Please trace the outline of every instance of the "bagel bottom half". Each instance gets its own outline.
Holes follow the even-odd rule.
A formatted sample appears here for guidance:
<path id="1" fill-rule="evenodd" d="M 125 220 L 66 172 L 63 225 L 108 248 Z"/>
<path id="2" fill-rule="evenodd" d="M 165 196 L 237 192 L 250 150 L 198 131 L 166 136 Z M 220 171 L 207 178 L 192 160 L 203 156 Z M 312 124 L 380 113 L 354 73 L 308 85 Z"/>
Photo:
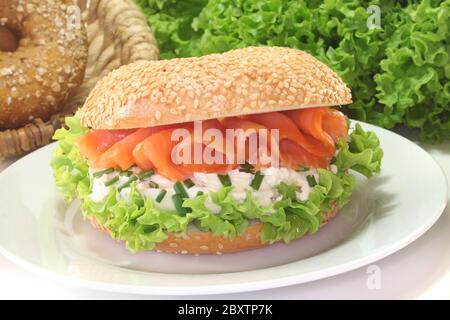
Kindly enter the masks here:
<path id="1" fill-rule="evenodd" d="M 215 236 L 210 232 L 197 231 L 188 231 L 187 235 L 180 236 L 173 234 L 169 234 L 168 238 L 164 241 L 156 244 L 154 250 L 159 252 L 189 254 L 215 254 L 220 255 L 224 253 L 231 253 L 259 248 L 268 245 L 262 243 L 260 239 L 260 234 L 263 224 L 261 223 L 256 223 L 248 226 L 244 234 L 239 236 L 232 240 L 223 237 Z M 320 227 L 322 227 L 338 213 L 336 206 L 331 212 L 325 213 L 323 222 Z M 93 226 L 97 229 L 110 234 L 109 230 L 103 226 L 99 224 L 95 217 L 88 218 Z"/>

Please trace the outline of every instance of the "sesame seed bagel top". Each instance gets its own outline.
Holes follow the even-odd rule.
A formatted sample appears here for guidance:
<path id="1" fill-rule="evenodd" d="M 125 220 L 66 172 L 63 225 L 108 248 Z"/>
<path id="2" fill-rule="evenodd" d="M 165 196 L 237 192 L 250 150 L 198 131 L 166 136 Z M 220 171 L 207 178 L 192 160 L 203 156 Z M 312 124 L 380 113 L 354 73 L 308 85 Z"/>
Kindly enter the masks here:
<path id="1" fill-rule="evenodd" d="M 154 61 L 137 62 L 117 69 L 98 82 L 90 94 L 80 112 L 80 117 L 83 124 L 94 129 L 115 129 L 136 128 L 256 113 L 321 106 L 333 106 L 351 103 L 351 92 L 339 76 L 319 60 L 300 50 L 281 47 L 250 47 L 231 51 L 221 54 L 213 54 L 201 57 Z"/>

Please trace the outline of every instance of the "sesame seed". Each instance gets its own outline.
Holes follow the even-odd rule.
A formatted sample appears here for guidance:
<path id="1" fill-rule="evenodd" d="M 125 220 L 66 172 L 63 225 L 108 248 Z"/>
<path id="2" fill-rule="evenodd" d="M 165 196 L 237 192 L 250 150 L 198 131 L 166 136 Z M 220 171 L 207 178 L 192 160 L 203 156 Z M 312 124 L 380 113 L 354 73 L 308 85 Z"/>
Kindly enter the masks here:
<path id="1" fill-rule="evenodd" d="M 61 91 L 61 87 L 59 83 L 55 82 L 54 82 L 51 87 L 52 91 L 56 92 L 60 92 Z"/>
<path id="2" fill-rule="evenodd" d="M 49 104 L 53 104 L 57 101 L 56 100 L 53 96 L 49 95 L 46 97 L 47 102 L 51 103 Z"/>
<path id="3" fill-rule="evenodd" d="M 12 87 L 10 91 L 11 95 L 13 98 L 17 98 L 18 96 L 18 91 L 16 87 Z"/>
<path id="4" fill-rule="evenodd" d="M 197 99 L 195 99 L 193 104 L 193 108 L 196 109 L 198 108 L 199 104 L 199 100 Z"/>
<path id="5" fill-rule="evenodd" d="M 46 70 L 42 67 L 38 67 L 36 70 L 37 74 L 41 76 L 43 76 L 45 74 Z"/>

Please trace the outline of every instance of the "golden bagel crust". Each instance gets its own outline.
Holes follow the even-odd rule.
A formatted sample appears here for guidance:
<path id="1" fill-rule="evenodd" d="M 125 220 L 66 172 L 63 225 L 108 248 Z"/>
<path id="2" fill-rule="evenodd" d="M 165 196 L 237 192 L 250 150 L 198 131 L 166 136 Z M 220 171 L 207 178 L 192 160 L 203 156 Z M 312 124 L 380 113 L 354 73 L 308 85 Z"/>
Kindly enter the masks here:
<path id="1" fill-rule="evenodd" d="M 233 241 L 226 238 L 214 236 L 211 232 L 189 231 L 187 235 L 181 236 L 170 234 L 168 238 L 163 242 L 156 244 L 154 251 L 170 253 L 191 254 L 213 254 L 220 255 L 224 253 L 230 253 L 237 252 L 259 248 L 266 245 L 262 244 L 259 237 L 263 224 L 261 223 L 257 223 L 249 226 L 244 234 L 235 238 Z M 325 214 L 324 219 L 320 227 L 324 226 L 325 224 L 337 214 L 337 208 L 335 208 L 330 212 Z M 98 229 L 109 234 L 108 229 L 99 224 L 95 217 L 89 217 L 91 224 Z"/>
<path id="2" fill-rule="evenodd" d="M 119 129 L 147 127 L 175 123 L 281 110 L 295 109 L 319 106 L 331 106 L 351 103 L 351 92 L 337 74 L 317 59 L 300 50 L 281 47 L 250 47 L 231 51 L 221 54 L 213 54 L 201 57 L 139 62 L 122 67 L 112 72 L 98 83 L 91 92 L 80 112 L 80 118 L 83 125 L 96 129 Z"/>
<path id="3" fill-rule="evenodd" d="M 62 109 L 72 91 L 82 82 L 87 59 L 87 36 L 83 25 L 78 28 L 72 28 L 67 19 L 75 13 L 72 0 L 0 0 L 0 26 L 5 27 L 20 36 L 20 41 L 17 49 L 13 52 L 0 51 L 0 130 L 20 127 L 30 122 L 35 118 L 40 118 L 45 120 Z M 3 37 L 8 33 L 2 32 Z"/>

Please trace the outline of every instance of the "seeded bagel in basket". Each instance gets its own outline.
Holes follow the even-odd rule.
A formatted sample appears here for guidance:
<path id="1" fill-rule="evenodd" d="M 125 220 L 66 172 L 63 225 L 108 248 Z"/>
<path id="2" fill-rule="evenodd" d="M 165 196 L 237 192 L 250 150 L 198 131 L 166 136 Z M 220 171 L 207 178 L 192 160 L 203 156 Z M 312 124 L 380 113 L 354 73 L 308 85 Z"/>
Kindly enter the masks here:
<path id="1" fill-rule="evenodd" d="M 87 59 L 87 38 L 84 26 L 79 19 L 78 12 L 72 1 L 66 0 L 0 0 L 0 25 L 2 29 L 0 41 L 11 41 L 12 36 L 16 37 L 18 45 L 3 46 L 10 51 L 0 51 L 0 130 L 16 128 L 21 127 L 37 118 L 45 120 L 62 109 L 73 90 L 80 85 L 83 80 Z"/>

